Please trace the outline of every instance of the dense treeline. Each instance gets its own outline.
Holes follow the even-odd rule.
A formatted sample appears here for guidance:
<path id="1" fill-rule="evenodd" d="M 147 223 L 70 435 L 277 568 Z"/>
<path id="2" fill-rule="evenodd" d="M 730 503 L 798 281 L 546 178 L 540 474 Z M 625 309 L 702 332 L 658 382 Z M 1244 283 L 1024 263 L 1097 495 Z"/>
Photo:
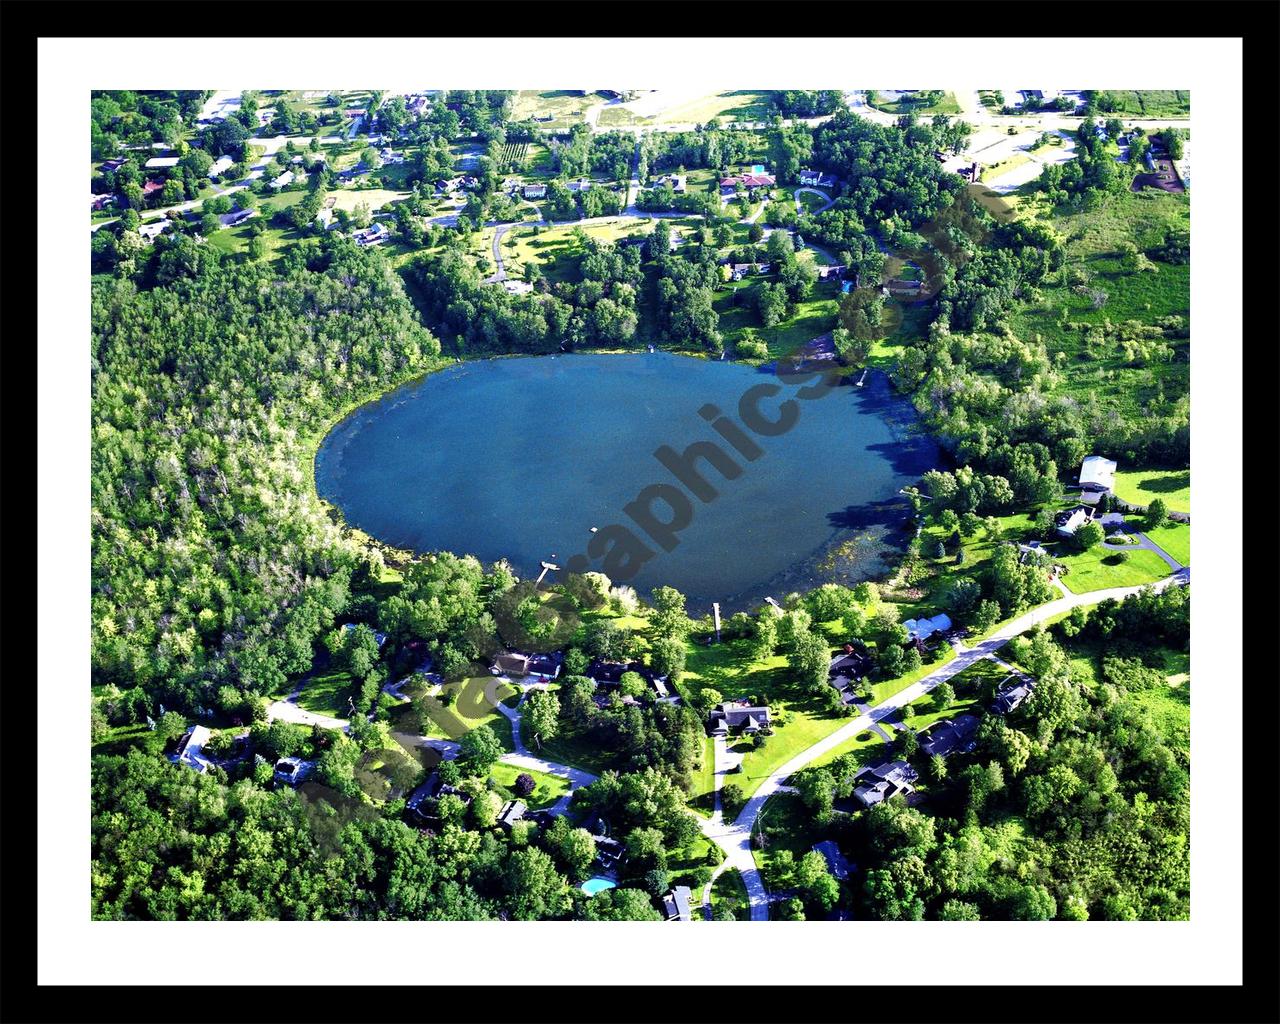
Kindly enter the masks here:
<path id="1" fill-rule="evenodd" d="M 935 131 L 930 125 L 913 123 L 903 128 L 882 126 L 842 110 L 812 131 L 814 162 L 831 171 L 842 181 L 844 194 L 850 198 L 853 211 L 869 224 L 900 214 L 913 228 L 936 215 L 963 186 L 962 178 L 944 171 L 932 154 L 936 146 Z"/>
<path id="2" fill-rule="evenodd" d="M 576 284 L 539 282 L 539 290 L 527 295 L 514 295 L 484 280 L 459 252 L 451 251 L 420 261 L 413 269 L 430 321 L 462 351 L 478 353 L 567 351 L 586 345 L 628 345 L 637 327 L 636 292 L 643 282 L 638 248 L 622 248 L 584 235 L 579 239 L 582 252 L 578 267 L 580 279 Z"/>
<path id="3" fill-rule="evenodd" d="M 100 756 L 93 759 L 92 912 L 95 919 L 197 920 L 332 919 L 369 920 L 527 920 L 564 918 L 658 920 L 648 893 L 624 885 L 597 907 L 568 882 L 583 879 L 594 856 L 594 843 L 585 830 L 570 828 L 564 818 L 545 830 L 521 821 L 508 833 L 448 821 L 436 832 L 421 832 L 362 803 L 329 795 L 321 802 L 292 789 L 265 791 L 244 780 L 230 785 L 133 750 L 126 756 Z M 678 836 L 680 797 L 658 776 L 628 776 L 627 789 L 646 787 L 673 806 L 666 835 Z M 494 810 L 492 793 L 478 788 L 471 806 Z"/>
<path id="4" fill-rule="evenodd" d="M 173 706 L 226 706 L 240 693 L 266 693 L 311 664 L 313 642 L 346 606 L 351 575 L 362 571 L 360 550 L 324 513 L 307 480 L 310 441 L 340 409 L 428 369 L 440 350 L 437 340 L 419 324 L 396 276 L 385 262 L 338 238 L 300 245 L 285 256 L 282 269 L 224 262 L 206 246 L 179 239 L 155 246 L 153 277 L 159 286 L 145 291 L 129 280 L 96 282 L 93 291 L 92 599 L 94 679 L 127 688 L 142 687 Z"/>
<path id="5" fill-rule="evenodd" d="M 745 161 L 757 143 L 758 135 L 750 129 L 704 127 L 698 130 L 683 132 L 654 132 L 642 137 L 641 165 L 651 171 L 663 171 L 681 168 L 709 168 L 722 170 Z"/>
<path id="6" fill-rule="evenodd" d="M 151 91 L 146 92 L 124 91 L 93 91 L 90 105 L 90 134 L 92 154 L 96 160 L 114 156 L 122 146 L 146 147 L 149 157 L 151 144 L 156 143 L 175 146 L 189 126 L 194 123 L 211 91 Z"/>
<path id="7" fill-rule="evenodd" d="M 843 96 L 839 90 L 780 90 L 772 92 L 771 99 L 772 106 L 784 117 L 809 118 L 831 114 L 844 108 Z"/>
<path id="8" fill-rule="evenodd" d="M 1101 678 L 1091 681 L 1073 675 L 1065 650 L 1045 631 L 1011 641 L 1010 654 L 1038 680 L 1033 695 L 1007 718 L 986 713 L 978 731 L 979 748 L 972 754 L 933 759 L 922 773 L 929 795 L 925 807 L 908 806 L 899 797 L 851 816 L 832 808 L 833 800 L 848 796 L 857 762 L 850 757 L 802 774 L 796 785 L 817 820 L 841 836 L 865 870 L 852 896 L 855 915 L 894 920 L 1062 919 L 1153 920 L 1186 919 L 1189 913 L 1189 752 L 1184 734 L 1166 734 L 1140 698 L 1144 690 L 1167 686 L 1163 674 L 1143 664 L 1145 655 L 1160 663 L 1159 646 L 1187 650 L 1190 600 L 1187 588 L 1171 587 L 1158 594 L 1146 592 L 1120 603 L 1109 600 L 1090 613 L 1079 608 L 1057 628 L 1060 636 L 1120 647 L 1130 658 L 1101 657 Z M 994 680 L 978 694 L 983 708 L 993 695 Z"/>

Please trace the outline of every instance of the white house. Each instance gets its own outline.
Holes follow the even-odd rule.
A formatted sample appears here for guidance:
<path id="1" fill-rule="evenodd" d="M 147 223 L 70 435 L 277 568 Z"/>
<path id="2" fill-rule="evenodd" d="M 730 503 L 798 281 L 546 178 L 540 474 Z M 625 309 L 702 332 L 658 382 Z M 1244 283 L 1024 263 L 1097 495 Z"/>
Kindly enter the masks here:
<path id="1" fill-rule="evenodd" d="M 271 188 L 280 189 L 287 185 L 293 181 L 294 175 L 292 171 L 285 171 L 270 183 Z"/>
<path id="2" fill-rule="evenodd" d="M 1103 493 L 1113 493 L 1117 463 L 1099 455 L 1090 455 L 1083 460 L 1079 476 L 1079 485 L 1082 492 Z"/>
<path id="3" fill-rule="evenodd" d="M 171 168 L 178 165 L 180 157 L 154 157 L 145 162 L 145 167 L 149 169 L 156 168 Z"/>
<path id="4" fill-rule="evenodd" d="M 1058 513 L 1054 519 L 1057 535 L 1064 537 L 1070 537 L 1074 535 L 1078 528 L 1092 519 L 1092 510 L 1082 505 L 1075 508 Z"/>
<path id="5" fill-rule="evenodd" d="M 203 774 L 211 766 L 211 762 L 203 753 L 203 748 L 212 736 L 208 728 L 194 724 L 180 742 L 176 751 L 169 759 L 174 763 L 190 767 Z"/>
<path id="6" fill-rule="evenodd" d="M 210 167 L 208 174 L 209 178 L 214 178 L 228 171 L 234 164 L 233 158 L 224 155 L 218 158 Z"/>
<path id="7" fill-rule="evenodd" d="M 907 630 L 909 638 L 913 641 L 927 639 L 937 633 L 952 629 L 952 620 L 943 612 L 931 618 L 909 619 L 902 623 Z"/>

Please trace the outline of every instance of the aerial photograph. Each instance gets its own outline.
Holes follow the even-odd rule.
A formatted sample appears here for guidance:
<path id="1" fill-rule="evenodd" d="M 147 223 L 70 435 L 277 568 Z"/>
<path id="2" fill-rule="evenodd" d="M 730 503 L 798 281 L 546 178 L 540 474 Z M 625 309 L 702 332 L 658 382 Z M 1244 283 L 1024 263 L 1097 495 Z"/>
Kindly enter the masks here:
<path id="1" fill-rule="evenodd" d="M 1191 902 L 1190 91 L 1086 89 L 1087 79 L 1039 89 L 323 89 L 86 90 L 90 153 L 91 621 L 92 662 L 88 920 L 99 921 L 571 921 L 576 922 L 1189 921 Z"/>

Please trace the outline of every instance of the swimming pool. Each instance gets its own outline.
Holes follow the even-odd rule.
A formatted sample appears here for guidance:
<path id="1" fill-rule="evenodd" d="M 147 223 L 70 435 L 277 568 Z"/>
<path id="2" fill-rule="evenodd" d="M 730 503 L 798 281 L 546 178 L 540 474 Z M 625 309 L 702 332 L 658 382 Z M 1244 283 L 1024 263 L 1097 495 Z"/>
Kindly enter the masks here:
<path id="1" fill-rule="evenodd" d="M 751 174 L 763 174 L 765 170 L 764 166 L 759 164 L 753 164 L 751 168 Z"/>
<path id="2" fill-rule="evenodd" d="M 585 893 L 590 896 L 594 895 L 601 891 L 615 887 L 615 882 L 607 878 L 598 876 L 589 879 L 583 883 L 580 888 Z"/>

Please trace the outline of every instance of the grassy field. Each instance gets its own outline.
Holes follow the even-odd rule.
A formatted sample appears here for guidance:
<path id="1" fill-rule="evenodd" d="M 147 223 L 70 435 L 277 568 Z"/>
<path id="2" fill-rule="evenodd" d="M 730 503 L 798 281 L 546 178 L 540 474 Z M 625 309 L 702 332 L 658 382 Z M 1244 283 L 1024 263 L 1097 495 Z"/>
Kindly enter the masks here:
<path id="1" fill-rule="evenodd" d="M 642 116 L 621 105 L 606 106 L 600 113 L 598 124 L 599 128 L 665 124 L 704 124 L 718 118 L 723 121 L 759 121 L 767 118 L 771 110 L 769 91 L 739 90 L 716 93 L 673 105 L 651 116 Z"/>
<path id="2" fill-rule="evenodd" d="M 524 797 L 519 797 L 530 809 L 537 810 L 549 807 L 569 791 L 570 785 L 568 780 L 561 777 L 519 768 L 498 762 L 491 771 L 489 776 L 500 786 L 514 794 L 514 785 L 518 775 L 527 774 L 535 780 L 535 788 L 532 793 Z"/>
<path id="3" fill-rule="evenodd" d="M 1189 319 L 1190 266 L 1156 262 L 1153 271 L 1131 272 L 1123 268 L 1117 255 L 1122 242 L 1131 241 L 1143 250 L 1162 244 L 1166 231 L 1189 229 L 1189 196 L 1150 192 L 1115 195 L 1098 208 L 1064 216 L 1054 214 L 1040 197 L 1027 201 L 1027 211 L 1049 218 L 1053 227 L 1064 239 L 1066 261 L 1063 270 L 1039 288 L 1037 296 L 1012 314 L 1011 327 L 1021 339 L 1043 342 L 1051 355 L 1065 352 L 1060 392 L 1082 401 L 1099 400 L 1129 418 L 1140 418 L 1153 402 L 1174 399 L 1188 391 L 1190 339 L 1169 339 L 1173 360 L 1132 366 L 1114 341 L 1090 352 L 1082 332 L 1067 329 L 1065 321 L 1099 325 L 1134 320 L 1149 324 L 1164 316 L 1177 315 Z M 1097 288 L 1107 294 L 1098 310 L 1086 292 Z M 1083 274 L 1088 280 L 1079 293 L 1071 282 L 1073 274 Z"/>
<path id="4" fill-rule="evenodd" d="M 1161 118 L 1190 117 L 1190 93 L 1186 90 L 1106 90 L 1117 101 L 1114 116 Z"/>
<path id="5" fill-rule="evenodd" d="M 1157 497 L 1163 499 L 1169 510 L 1190 513 L 1190 470 L 1117 470 L 1115 477 L 1115 494 L 1128 503 L 1145 506 Z"/>
<path id="6" fill-rule="evenodd" d="M 317 674 L 307 681 L 302 690 L 297 702 L 300 707 L 318 714 L 345 719 L 351 714 L 348 698 L 356 694 L 355 682 L 348 672 L 337 670 L 327 670 Z M 281 694 L 282 698 L 291 692 L 294 683 L 288 683 Z"/>
<path id="7" fill-rule="evenodd" d="M 563 90 L 523 90 L 516 95 L 512 112 L 512 119 L 518 121 L 541 116 L 550 116 L 554 119 L 549 122 L 540 122 L 540 128 L 566 128 L 583 121 L 585 112 L 591 106 L 603 102 L 603 98 L 593 92 L 583 95 Z"/>
<path id="8" fill-rule="evenodd" d="M 1146 535 L 1154 542 L 1183 565 L 1190 565 L 1191 525 L 1167 521 L 1153 530 L 1145 531 Z"/>
<path id="9" fill-rule="evenodd" d="M 868 90 L 866 96 L 868 105 L 876 109 L 893 114 L 903 114 L 912 112 L 922 115 L 931 115 L 936 113 L 953 114 L 961 113 L 959 105 L 953 93 L 947 91 L 935 104 L 925 104 L 901 96 L 895 99 L 887 99 L 875 90 Z"/>
<path id="10" fill-rule="evenodd" d="M 392 203 L 406 198 L 410 193 L 377 188 L 372 189 L 339 189 L 330 193 L 335 197 L 334 210 L 345 210 L 349 213 L 354 211 L 358 204 L 366 204 L 371 212 L 375 212 Z"/>
<path id="11" fill-rule="evenodd" d="M 755 304 L 755 293 L 768 278 L 751 278 L 717 290 L 713 305 L 720 317 L 720 329 L 729 353 L 746 328 L 753 328 L 759 338 L 767 344 L 770 357 L 776 358 L 790 353 L 833 328 L 838 307 L 839 287 L 834 281 L 816 284 L 811 297 L 797 304 L 791 317 L 772 327 L 761 327 Z M 732 304 L 735 289 L 738 295 L 737 305 Z"/>
<path id="12" fill-rule="evenodd" d="M 842 717 L 830 717 L 822 713 L 792 708 L 785 725 L 775 729 L 774 734 L 765 738 L 764 746 L 755 750 L 750 739 L 740 740 L 730 745 L 730 750 L 745 751 L 740 772 L 725 779 L 740 785 L 746 797 L 750 797 L 773 771 L 811 745 L 841 727 L 848 720 Z"/>

